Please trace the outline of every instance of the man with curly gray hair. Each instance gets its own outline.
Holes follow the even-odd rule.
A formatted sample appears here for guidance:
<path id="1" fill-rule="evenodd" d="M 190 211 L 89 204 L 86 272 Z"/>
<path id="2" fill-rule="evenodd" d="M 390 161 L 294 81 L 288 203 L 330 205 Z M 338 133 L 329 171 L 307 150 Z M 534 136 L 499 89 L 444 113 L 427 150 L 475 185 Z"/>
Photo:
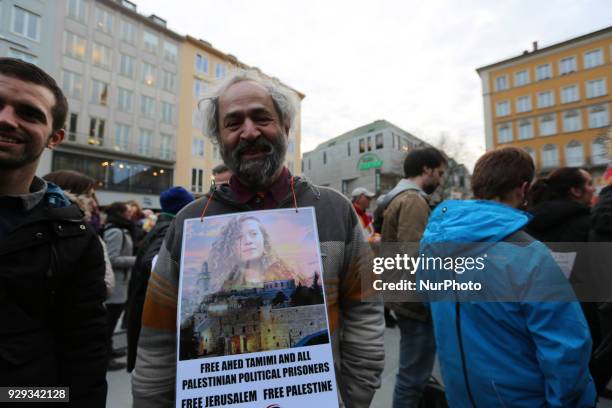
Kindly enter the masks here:
<path id="1" fill-rule="evenodd" d="M 206 118 L 204 133 L 219 145 L 224 162 L 233 173 L 228 184 L 214 185 L 208 194 L 184 208 L 177 216 L 167 235 L 151 277 L 145 302 L 137 360 L 133 376 L 134 407 L 173 407 L 176 376 L 176 324 L 179 271 L 184 220 L 200 216 L 217 215 L 268 209 L 314 206 L 323 262 L 323 277 L 339 398 L 343 407 L 368 408 L 378 385 L 384 362 L 383 330 L 384 324 L 382 302 L 363 302 L 359 264 L 369 255 L 369 248 L 362 235 L 359 222 L 350 202 L 338 192 L 328 188 L 315 186 L 298 177 L 294 177 L 283 164 L 291 131 L 296 123 L 299 106 L 295 94 L 275 80 L 266 78 L 255 71 L 235 71 L 218 85 L 211 95 L 200 103 Z M 231 250 L 227 250 L 225 256 L 232 256 Z"/>

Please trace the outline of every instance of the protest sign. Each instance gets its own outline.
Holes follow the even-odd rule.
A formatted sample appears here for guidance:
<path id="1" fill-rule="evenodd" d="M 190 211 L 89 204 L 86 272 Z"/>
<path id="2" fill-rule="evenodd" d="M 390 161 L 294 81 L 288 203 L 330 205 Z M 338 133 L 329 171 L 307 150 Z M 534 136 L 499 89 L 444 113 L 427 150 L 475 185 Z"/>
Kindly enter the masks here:
<path id="1" fill-rule="evenodd" d="M 325 299 L 319 243 L 314 207 L 303 208 L 247 212 L 185 220 L 182 249 L 179 293 L 176 398 L 176 407 L 212 407 L 231 406 L 264 408 L 269 407 L 310 407 L 315 406 L 338 407 L 337 392 Z"/>

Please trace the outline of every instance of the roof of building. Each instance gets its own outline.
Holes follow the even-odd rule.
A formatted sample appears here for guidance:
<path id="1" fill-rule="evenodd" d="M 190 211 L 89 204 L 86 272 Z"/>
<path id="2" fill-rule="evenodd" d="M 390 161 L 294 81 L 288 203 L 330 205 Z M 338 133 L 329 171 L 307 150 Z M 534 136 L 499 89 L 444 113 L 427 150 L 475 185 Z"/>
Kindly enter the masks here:
<path id="1" fill-rule="evenodd" d="M 505 64 L 517 61 L 519 61 L 527 56 L 531 57 L 531 56 L 540 54 L 559 48 L 566 46 L 572 43 L 599 36 L 608 32 L 612 32 L 612 26 L 610 26 L 584 35 L 572 38 L 559 43 L 554 44 L 546 47 L 537 49 L 533 51 L 527 51 L 523 52 L 523 54 L 500 61 L 475 69 L 479 73 L 482 71 L 486 70 Z"/>
<path id="2" fill-rule="evenodd" d="M 178 41 L 182 41 L 183 37 L 179 34 L 167 28 L 165 20 L 153 14 L 148 17 L 138 12 L 134 3 L 128 0 L 125 5 L 122 1 L 114 0 L 96 0 L 99 2 L 137 20 L 138 20 L 149 27 L 161 32 Z"/>
<path id="3" fill-rule="evenodd" d="M 406 134 L 415 139 L 420 140 L 415 136 L 384 119 L 380 119 L 375 121 L 359 127 L 342 134 L 338 136 L 321 143 L 314 149 L 311 152 L 319 149 L 332 146 L 337 143 L 353 139 L 356 136 L 392 127 Z M 308 154 L 310 152 L 306 152 L 303 154 Z"/>

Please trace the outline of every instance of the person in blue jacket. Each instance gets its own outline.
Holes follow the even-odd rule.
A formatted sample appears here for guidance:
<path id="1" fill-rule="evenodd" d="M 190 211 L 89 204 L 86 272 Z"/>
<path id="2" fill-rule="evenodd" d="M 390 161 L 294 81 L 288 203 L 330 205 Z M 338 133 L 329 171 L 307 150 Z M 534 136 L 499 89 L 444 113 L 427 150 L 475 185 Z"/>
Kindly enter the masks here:
<path id="1" fill-rule="evenodd" d="M 450 243 L 465 243 L 454 248 L 466 248 L 465 242 L 478 243 L 489 256 L 480 275 L 455 274 L 458 281 L 479 275 L 483 286 L 488 286 L 488 297 L 466 294 L 456 290 L 451 298 L 430 302 L 437 348 L 448 402 L 451 407 L 529 407 L 595 407 L 596 393 L 588 367 L 591 350 L 591 340 L 588 327 L 578 302 L 573 300 L 573 292 L 546 247 L 523 231 L 531 217 L 521 209 L 524 203 L 526 191 L 534 176 L 534 165 L 530 156 L 520 148 L 507 147 L 488 152 L 476 162 L 472 182 L 475 200 L 441 202 L 431 216 L 421 242 L 422 257 L 437 256 L 445 249 L 452 258 L 459 255 Z M 417 276 L 421 279 L 431 272 L 420 270 Z"/>

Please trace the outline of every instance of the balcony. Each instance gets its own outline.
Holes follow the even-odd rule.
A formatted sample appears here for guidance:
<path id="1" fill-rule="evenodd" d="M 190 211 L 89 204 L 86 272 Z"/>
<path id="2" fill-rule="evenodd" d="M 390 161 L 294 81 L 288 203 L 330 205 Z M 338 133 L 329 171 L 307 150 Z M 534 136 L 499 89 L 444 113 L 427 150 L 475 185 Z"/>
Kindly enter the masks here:
<path id="1" fill-rule="evenodd" d="M 167 148 L 160 146 L 156 146 L 152 143 L 145 144 L 139 143 L 127 142 L 123 140 L 118 140 L 114 138 L 103 138 L 93 137 L 88 134 L 73 132 L 66 132 L 66 136 L 61 146 L 68 147 L 90 151 L 96 151 L 102 154 L 136 159 L 141 158 L 145 158 L 150 160 L 161 161 L 174 164 L 176 157 L 174 146 Z"/>

